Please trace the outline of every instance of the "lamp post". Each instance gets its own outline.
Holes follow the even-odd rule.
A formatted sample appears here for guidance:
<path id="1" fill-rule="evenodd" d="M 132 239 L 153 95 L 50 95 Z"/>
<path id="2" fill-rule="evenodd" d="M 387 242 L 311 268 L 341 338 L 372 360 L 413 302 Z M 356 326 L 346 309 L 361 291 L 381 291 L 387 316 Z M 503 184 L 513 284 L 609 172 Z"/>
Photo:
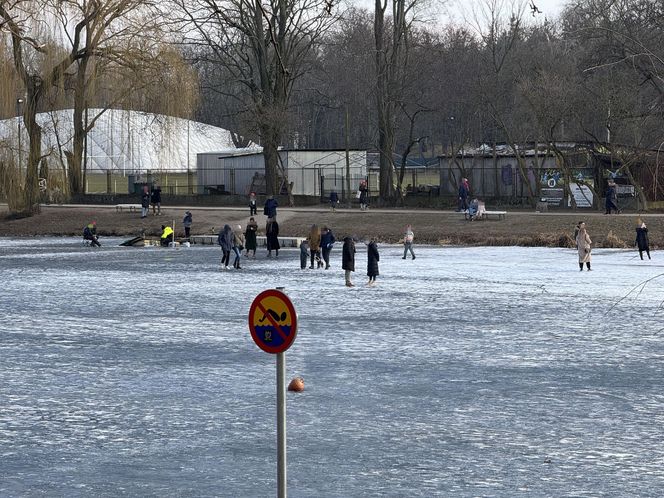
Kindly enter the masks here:
<path id="1" fill-rule="evenodd" d="M 17 98 L 16 103 L 16 113 L 18 117 L 18 122 L 17 126 L 18 130 L 18 163 L 19 171 L 21 171 L 22 165 L 21 135 L 22 105 L 24 103 L 24 99 L 20 98 Z"/>

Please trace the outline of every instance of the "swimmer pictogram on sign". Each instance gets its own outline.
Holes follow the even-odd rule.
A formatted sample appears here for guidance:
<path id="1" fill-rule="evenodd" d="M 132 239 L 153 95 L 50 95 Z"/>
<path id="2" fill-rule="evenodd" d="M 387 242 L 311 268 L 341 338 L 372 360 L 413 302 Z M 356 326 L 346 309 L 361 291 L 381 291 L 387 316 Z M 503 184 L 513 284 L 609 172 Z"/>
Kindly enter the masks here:
<path id="1" fill-rule="evenodd" d="M 294 341 L 297 331 L 297 316 L 293 305 L 289 298 L 282 291 L 270 289 L 262 292 L 255 298 L 251 305 L 248 318 L 249 328 L 253 339 L 260 348 L 269 353 L 276 354 L 286 351 Z"/>

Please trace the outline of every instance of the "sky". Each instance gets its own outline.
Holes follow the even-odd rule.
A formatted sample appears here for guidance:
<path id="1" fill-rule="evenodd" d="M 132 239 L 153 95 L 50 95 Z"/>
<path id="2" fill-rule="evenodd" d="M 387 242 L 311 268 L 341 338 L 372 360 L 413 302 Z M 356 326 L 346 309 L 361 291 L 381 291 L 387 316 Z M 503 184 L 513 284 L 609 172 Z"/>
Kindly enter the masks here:
<path id="1" fill-rule="evenodd" d="M 472 4 L 484 3 L 488 0 L 437 0 L 443 5 L 439 9 L 441 12 L 441 20 L 454 20 L 458 22 L 463 22 L 464 14 L 468 17 L 472 17 Z M 552 19 L 558 16 L 561 12 L 565 4 L 572 0 L 533 0 L 540 12 L 534 20 L 544 20 L 544 17 Z M 498 3 L 502 1 L 505 6 L 520 2 L 526 4 L 526 15 L 531 16 L 529 4 L 531 0 L 496 0 Z M 374 0 L 350 0 L 354 3 L 369 10 L 373 10 Z M 436 0 L 432 1 L 436 4 Z"/>
<path id="2" fill-rule="evenodd" d="M 561 12 L 564 6 L 570 0 L 532 0 L 534 3 L 541 13 L 534 18 L 537 20 L 542 20 L 545 18 L 552 19 L 558 16 Z M 486 3 L 487 0 L 448 0 L 443 7 L 450 15 L 461 20 L 464 12 L 468 13 L 472 11 L 472 5 Z M 529 5 L 531 0 L 502 0 L 506 10 L 509 5 L 521 3 L 526 5 L 526 16 L 531 16 L 531 10 Z M 501 1 L 497 0 L 497 4 Z"/>

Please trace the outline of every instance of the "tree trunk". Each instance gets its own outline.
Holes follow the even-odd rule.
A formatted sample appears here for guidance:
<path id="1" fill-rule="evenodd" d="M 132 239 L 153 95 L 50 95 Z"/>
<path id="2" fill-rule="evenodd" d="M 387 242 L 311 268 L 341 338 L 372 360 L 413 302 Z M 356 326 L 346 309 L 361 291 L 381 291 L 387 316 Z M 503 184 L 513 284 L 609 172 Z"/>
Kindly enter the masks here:
<path id="1" fill-rule="evenodd" d="M 28 214 L 35 214 L 39 212 L 38 197 L 39 199 L 38 174 L 42 153 L 41 149 L 42 129 L 36 120 L 37 108 L 37 103 L 40 99 L 39 94 L 41 91 L 41 82 L 36 78 L 30 78 L 27 90 L 27 96 L 24 117 L 24 122 L 29 138 L 29 150 L 28 159 L 26 167 L 26 175 L 24 189 L 24 212 Z"/>

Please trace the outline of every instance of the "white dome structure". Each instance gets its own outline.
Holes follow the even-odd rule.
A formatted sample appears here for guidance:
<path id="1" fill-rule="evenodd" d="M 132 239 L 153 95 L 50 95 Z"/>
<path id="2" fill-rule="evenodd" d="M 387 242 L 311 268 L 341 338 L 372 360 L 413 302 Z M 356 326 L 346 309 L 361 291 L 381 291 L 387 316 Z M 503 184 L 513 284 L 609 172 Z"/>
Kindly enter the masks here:
<path id="1" fill-rule="evenodd" d="M 237 149 L 233 143 L 230 132 L 224 129 L 189 120 L 160 115 L 128 110 L 110 109 L 103 112 L 99 109 L 88 109 L 88 123 L 97 118 L 87 137 L 87 172 L 92 173 L 111 171 L 121 174 L 140 174 L 148 172 L 183 172 L 196 169 L 196 157 L 198 153 L 214 151 L 231 152 Z M 64 151 L 73 149 L 73 110 L 68 109 L 37 114 L 37 122 L 43 127 L 42 153 L 50 156 L 49 163 L 66 162 Z M 18 130 L 21 130 L 21 151 L 23 158 L 27 157 L 28 145 L 27 132 L 20 117 L 0 121 L 0 139 L 11 144 L 16 151 Z"/>

